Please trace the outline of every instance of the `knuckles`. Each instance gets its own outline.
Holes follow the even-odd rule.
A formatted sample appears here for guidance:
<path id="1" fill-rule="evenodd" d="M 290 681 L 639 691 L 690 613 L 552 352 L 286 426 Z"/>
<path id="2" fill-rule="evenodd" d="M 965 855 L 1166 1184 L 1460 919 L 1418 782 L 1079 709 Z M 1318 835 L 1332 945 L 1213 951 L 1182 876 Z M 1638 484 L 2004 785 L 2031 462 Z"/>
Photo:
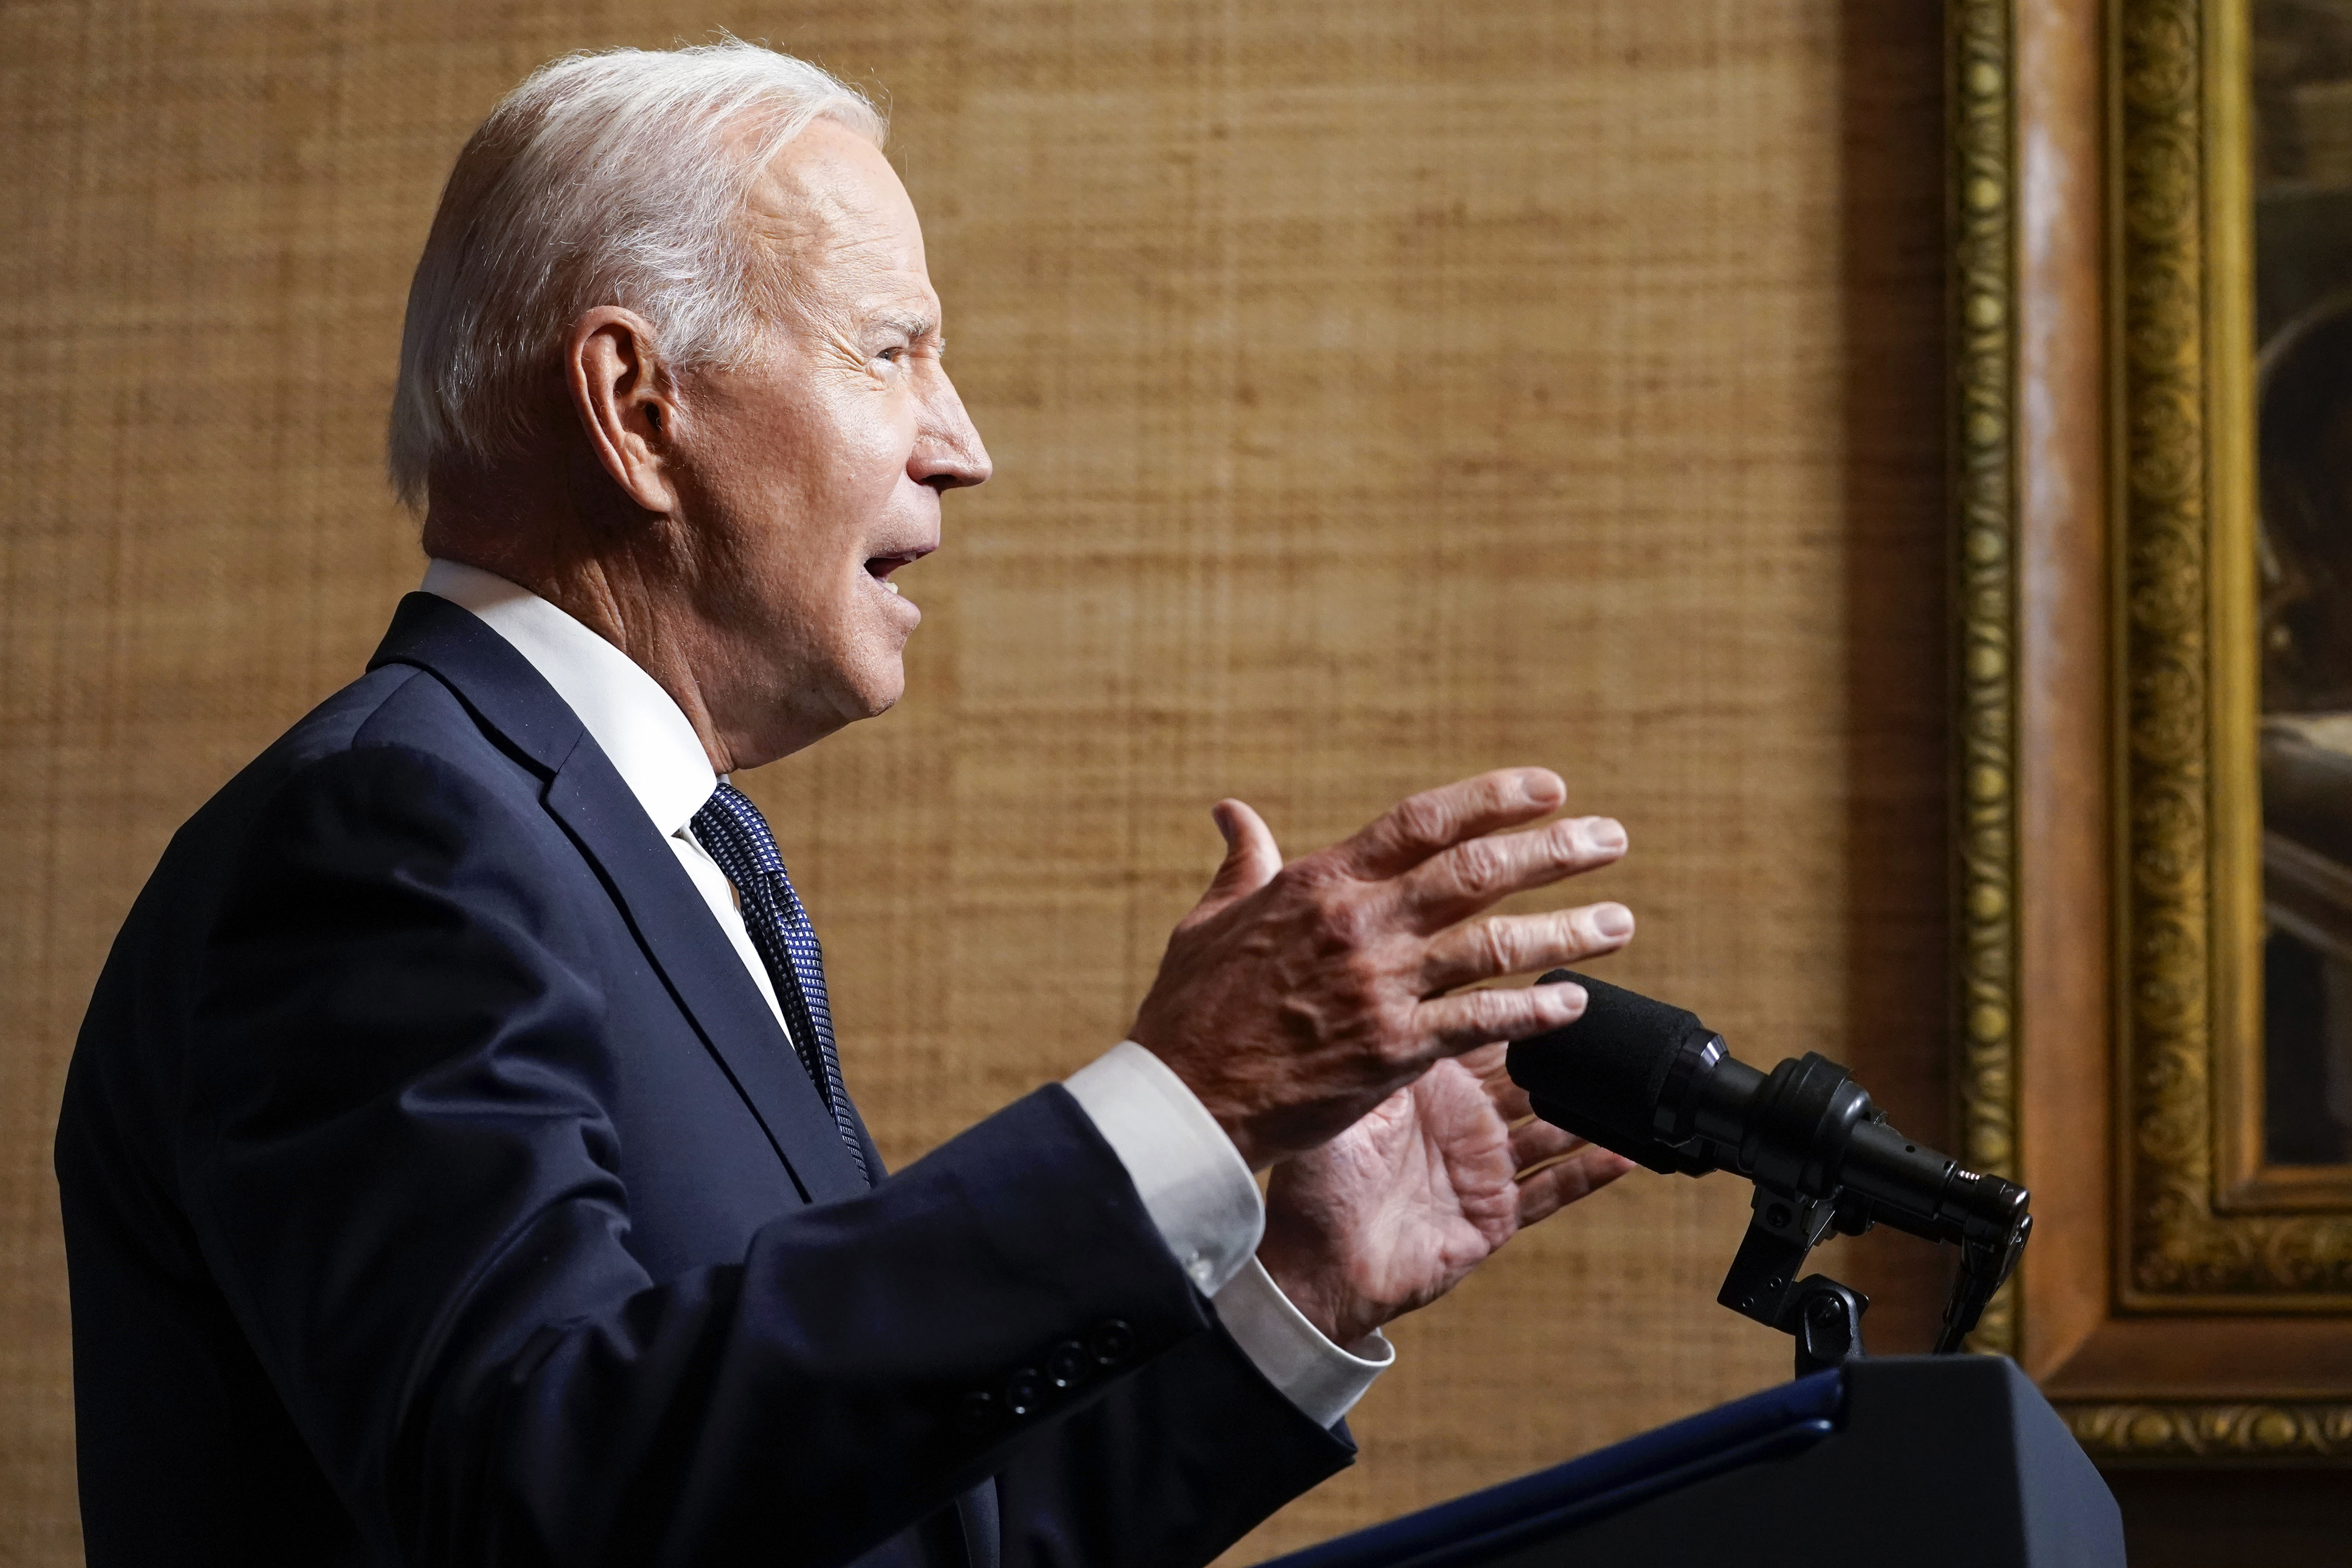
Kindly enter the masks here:
<path id="1" fill-rule="evenodd" d="M 1524 966 L 1519 958 L 1518 927 L 1511 923 L 1497 920 L 1486 921 L 1472 929 L 1475 959 L 1485 975 L 1495 976 L 1514 973 Z"/>
<path id="2" fill-rule="evenodd" d="M 1509 888 L 1513 858 L 1504 841 L 1490 837 L 1473 840 L 1457 847 L 1452 853 L 1452 879 L 1462 895 L 1482 900 L 1496 896 Z"/>
<path id="3" fill-rule="evenodd" d="M 1317 900 L 1318 930 L 1328 944 L 1352 956 L 1361 954 L 1378 940 L 1378 921 L 1367 900 L 1360 897 L 1328 894 Z"/>
<path id="4" fill-rule="evenodd" d="M 1517 1008 L 1510 992 L 1489 989 L 1465 993 L 1470 1022 L 1482 1028 L 1503 1022 L 1508 1014 L 1516 1012 Z"/>
<path id="5" fill-rule="evenodd" d="M 1454 831 L 1455 817 L 1440 794 L 1432 793 L 1409 797 L 1393 808 L 1390 819 L 1396 836 L 1405 843 L 1417 846 L 1442 844 L 1450 840 Z"/>

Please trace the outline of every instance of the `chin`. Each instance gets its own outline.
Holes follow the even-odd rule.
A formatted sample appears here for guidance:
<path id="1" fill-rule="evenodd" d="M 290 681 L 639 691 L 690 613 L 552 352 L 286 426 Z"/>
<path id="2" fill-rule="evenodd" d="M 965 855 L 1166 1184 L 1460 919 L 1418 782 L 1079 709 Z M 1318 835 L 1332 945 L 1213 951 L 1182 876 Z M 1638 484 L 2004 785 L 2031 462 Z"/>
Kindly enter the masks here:
<path id="1" fill-rule="evenodd" d="M 877 668 L 861 671 L 852 689 L 856 718 L 877 718 L 895 707 L 905 692 L 904 667 L 894 658 L 886 669 Z"/>
<path id="2" fill-rule="evenodd" d="M 908 637 L 896 626 L 859 626 L 826 650 L 819 686 L 840 725 L 876 717 L 894 707 L 905 692 L 906 681 L 903 651 Z"/>

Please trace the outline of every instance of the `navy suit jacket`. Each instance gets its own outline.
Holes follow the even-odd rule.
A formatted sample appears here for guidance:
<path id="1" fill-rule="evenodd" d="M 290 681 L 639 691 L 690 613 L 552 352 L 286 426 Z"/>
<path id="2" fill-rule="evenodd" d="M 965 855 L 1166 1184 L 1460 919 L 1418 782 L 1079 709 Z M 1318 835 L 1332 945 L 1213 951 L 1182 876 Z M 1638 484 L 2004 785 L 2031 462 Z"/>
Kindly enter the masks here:
<path id="1" fill-rule="evenodd" d="M 672 851 L 577 718 L 520 654 L 467 611 L 424 594 L 406 599 L 367 674 L 305 718 L 182 828 L 135 906 L 100 979 L 70 1070 L 56 1149 L 70 1270 L 84 1530 L 91 1564 L 588 1563 L 1199 1564 L 1353 1454 L 1265 1382 L 1167 1251 L 1118 1159 L 1066 1090 L 1044 1088 L 869 1190 L 759 993 Z"/>

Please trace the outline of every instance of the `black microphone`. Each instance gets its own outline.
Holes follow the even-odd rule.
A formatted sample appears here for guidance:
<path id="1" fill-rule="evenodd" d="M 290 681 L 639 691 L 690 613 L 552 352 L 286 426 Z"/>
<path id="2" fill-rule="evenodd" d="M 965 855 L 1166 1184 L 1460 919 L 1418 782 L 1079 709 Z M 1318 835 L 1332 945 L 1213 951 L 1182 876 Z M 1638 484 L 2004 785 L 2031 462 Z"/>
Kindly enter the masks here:
<path id="1" fill-rule="evenodd" d="M 1588 1009 L 1576 1023 L 1511 1045 L 1507 1068 L 1543 1120 L 1661 1173 L 1732 1171 L 1758 1184 L 1757 1221 L 1720 1298 L 1737 1310 L 1785 1328 L 1795 1266 L 1829 1228 L 1857 1235 L 1875 1222 L 1962 1248 L 1963 1267 L 1937 1349 L 1955 1350 L 2014 1264 L 2032 1226 L 2025 1188 L 1971 1170 L 1895 1130 L 1843 1067 L 1815 1053 L 1781 1062 L 1767 1075 L 1730 1056 L 1722 1037 L 1688 1011 L 1561 969 L 1538 983 L 1574 982 L 1588 993 Z M 1867 1301 L 1832 1281 L 1822 1282 L 1854 1299 L 1853 1318 Z"/>

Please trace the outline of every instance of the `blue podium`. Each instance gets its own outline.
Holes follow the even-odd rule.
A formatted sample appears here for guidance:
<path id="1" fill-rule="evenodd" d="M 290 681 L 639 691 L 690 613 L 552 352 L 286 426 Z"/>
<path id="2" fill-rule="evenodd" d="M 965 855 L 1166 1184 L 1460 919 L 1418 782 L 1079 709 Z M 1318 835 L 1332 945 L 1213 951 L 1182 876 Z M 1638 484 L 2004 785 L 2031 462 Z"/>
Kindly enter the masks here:
<path id="1" fill-rule="evenodd" d="M 1691 1417 L 1569 1463 L 1280 1559 L 1269 1568 L 2125 1568 L 2121 1519 L 2112 1494 L 2055 1412 L 2010 1361 L 1989 1356 L 1861 1358 Z"/>

